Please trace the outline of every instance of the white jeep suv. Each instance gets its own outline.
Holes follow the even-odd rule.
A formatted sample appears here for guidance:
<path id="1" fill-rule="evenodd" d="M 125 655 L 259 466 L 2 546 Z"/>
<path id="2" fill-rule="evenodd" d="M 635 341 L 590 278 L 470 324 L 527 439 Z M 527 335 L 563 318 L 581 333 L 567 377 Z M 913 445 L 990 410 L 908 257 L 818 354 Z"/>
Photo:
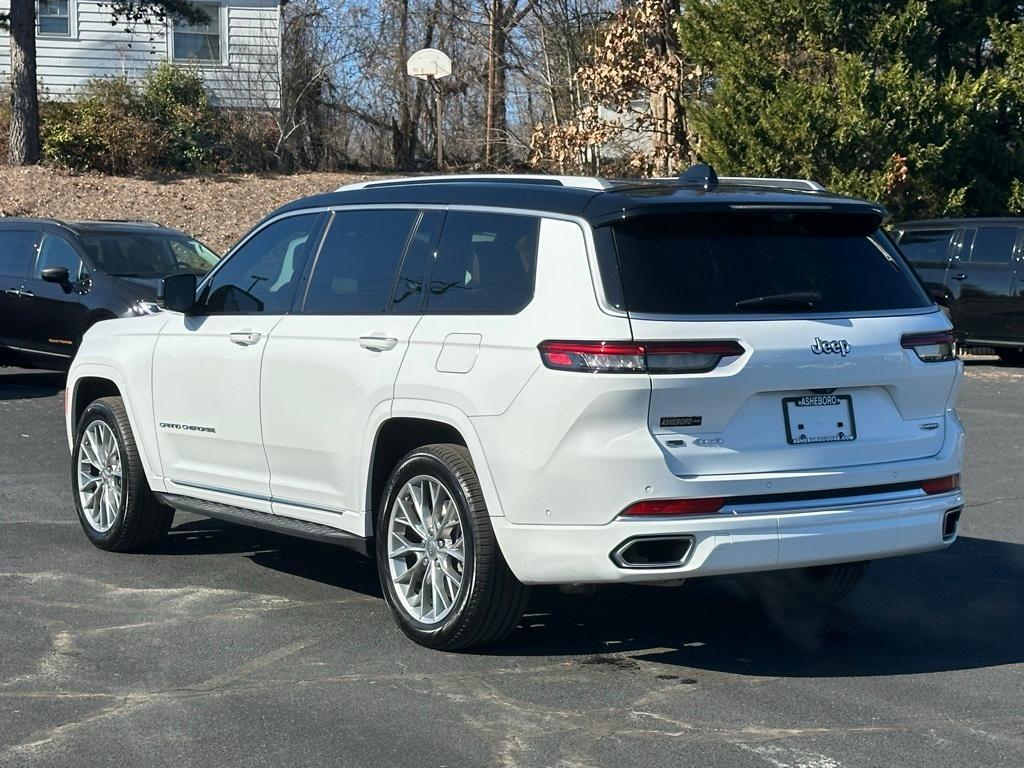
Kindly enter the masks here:
<path id="1" fill-rule="evenodd" d="M 85 534 L 100 548 L 121 551 L 154 545 L 168 530 L 175 509 L 338 544 L 375 554 L 384 593 L 401 629 L 421 645 L 452 650 L 496 641 L 514 629 L 532 584 L 671 583 L 699 576 L 795 568 L 815 599 L 836 599 L 856 584 L 868 560 L 941 548 L 953 541 L 963 501 L 958 484 L 965 437 L 953 406 L 963 367 L 953 354 L 950 325 L 880 228 L 885 210 L 799 181 L 720 179 L 700 165 L 676 180 L 614 182 L 572 177 L 441 177 L 364 183 L 286 205 L 258 224 L 198 286 L 191 274 L 165 280 L 163 313 L 99 323 L 86 336 L 70 371 L 66 406 L 74 498 Z"/>

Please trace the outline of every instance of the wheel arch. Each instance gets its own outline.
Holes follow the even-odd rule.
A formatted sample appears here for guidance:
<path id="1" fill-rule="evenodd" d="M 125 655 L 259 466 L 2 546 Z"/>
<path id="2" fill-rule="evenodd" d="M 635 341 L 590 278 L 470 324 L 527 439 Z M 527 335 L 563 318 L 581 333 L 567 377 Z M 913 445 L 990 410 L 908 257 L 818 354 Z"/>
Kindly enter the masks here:
<path id="1" fill-rule="evenodd" d="M 469 452 L 479 479 L 490 516 L 503 516 L 497 493 L 476 432 L 467 416 L 453 407 L 424 401 L 416 401 L 405 405 L 397 404 L 386 417 L 381 419 L 372 432 L 373 437 L 367 450 L 365 481 L 365 508 L 367 512 L 367 531 L 372 533 L 382 494 L 388 478 L 398 461 L 410 451 L 420 446 L 436 443 L 452 443 L 465 446 Z"/>
<path id="2" fill-rule="evenodd" d="M 91 362 L 74 365 L 67 381 L 65 397 L 65 415 L 69 449 L 73 449 L 78 422 L 90 402 L 103 397 L 113 396 L 122 398 L 147 477 L 151 480 L 160 473 L 155 473 L 147 439 L 149 435 L 136 412 L 125 379 L 117 369 L 99 363 Z"/>

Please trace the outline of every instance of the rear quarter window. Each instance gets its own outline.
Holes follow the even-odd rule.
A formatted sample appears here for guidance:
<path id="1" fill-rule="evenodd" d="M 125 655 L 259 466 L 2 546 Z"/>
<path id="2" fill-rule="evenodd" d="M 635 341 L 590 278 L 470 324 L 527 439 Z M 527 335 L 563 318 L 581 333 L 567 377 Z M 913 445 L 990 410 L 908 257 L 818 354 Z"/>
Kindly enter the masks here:
<path id="1" fill-rule="evenodd" d="M 605 275 L 610 259 L 600 259 L 605 286 L 621 280 L 621 300 L 630 312 L 641 314 L 704 315 L 858 313 L 926 308 L 933 305 L 906 263 L 877 228 L 877 222 L 873 217 L 816 213 L 724 213 L 643 216 L 611 226 L 619 275 Z"/>
<path id="2" fill-rule="evenodd" d="M 452 211 L 446 216 L 429 284 L 427 311 L 433 314 L 477 313 L 482 314 L 516 314 L 532 300 L 534 291 L 540 219 L 530 216 Z"/>

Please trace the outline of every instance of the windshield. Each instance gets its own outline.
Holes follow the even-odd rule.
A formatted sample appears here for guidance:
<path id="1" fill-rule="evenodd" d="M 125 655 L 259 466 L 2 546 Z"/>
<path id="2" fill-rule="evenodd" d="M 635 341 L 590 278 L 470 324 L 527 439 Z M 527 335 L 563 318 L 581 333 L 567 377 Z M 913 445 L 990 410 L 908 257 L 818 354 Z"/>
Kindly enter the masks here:
<path id="1" fill-rule="evenodd" d="M 201 243 L 184 235 L 174 235 L 165 233 L 131 232 L 94 233 L 82 234 L 81 241 L 90 258 L 100 270 L 112 276 L 125 277 L 160 278 L 173 273 L 190 272 L 198 275 L 207 274 L 221 258 Z"/>
<path id="2" fill-rule="evenodd" d="M 602 277 L 612 303 L 634 313 L 685 315 L 732 315 L 741 314 L 850 313 L 926 308 L 932 303 L 898 252 L 876 229 L 877 220 L 863 216 L 816 213 L 733 213 L 724 214 L 643 216 L 611 226 L 619 275 L 608 275 L 610 258 L 601 258 Z M 617 297 L 612 296 L 614 289 L 622 289 Z"/>

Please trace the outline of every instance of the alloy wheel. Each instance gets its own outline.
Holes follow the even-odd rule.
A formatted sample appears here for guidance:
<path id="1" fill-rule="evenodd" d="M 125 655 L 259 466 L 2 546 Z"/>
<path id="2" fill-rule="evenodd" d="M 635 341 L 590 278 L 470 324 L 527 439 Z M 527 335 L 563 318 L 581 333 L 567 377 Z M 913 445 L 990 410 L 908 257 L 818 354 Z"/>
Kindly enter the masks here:
<path id="1" fill-rule="evenodd" d="M 98 532 L 103 533 L 109 530 L 115 522 L 120 509 L 123 492 L 123 483 L 121 454 L 116 437 L 112 429 L 105 421 L 97 419 L 88 425 L 79 444 L 77 459 L 78 487 L 79 500 L 84 514 L 90 526 Z"/>
<path id="2" fill-rule="evenodd" d="M 456 606 L 464 585 L 466 551 L 462 516 L 452 494 L 437 478 L 427 475 L 417 475 L 405 483 L 397 495 L 390 511 L 387 549 L 390 575 L 399 601 L 410 617 L 424 624 L 437 624 L 444 620 Z"/>

